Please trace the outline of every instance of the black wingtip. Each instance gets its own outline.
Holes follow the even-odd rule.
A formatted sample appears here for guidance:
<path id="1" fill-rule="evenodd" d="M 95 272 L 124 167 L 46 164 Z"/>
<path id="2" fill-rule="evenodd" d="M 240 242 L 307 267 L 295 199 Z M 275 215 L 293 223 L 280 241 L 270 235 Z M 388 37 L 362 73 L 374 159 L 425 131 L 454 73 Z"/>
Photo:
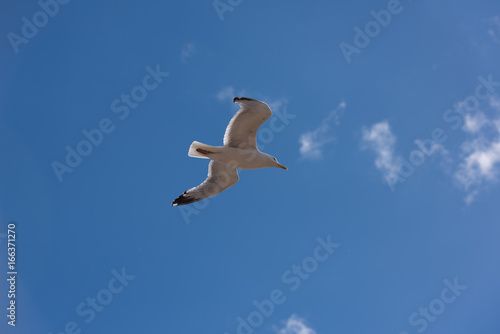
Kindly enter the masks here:
<path id="1" fill-rule="evenodd" d="M 233 103 L 235 103 L 239 101 L 257 101 L 259 100 L 251 99 L 253 98 L 241 97 L 236 97 L 233 99 Z"/>
<path id="2" fill-rule="evenodd" d="M 197 201 L 194 197 L 188 196 L 186 196 L 186 193 L 184 193 L 172 202 L 172 206 L 177 206 L 189 204 Z"/>

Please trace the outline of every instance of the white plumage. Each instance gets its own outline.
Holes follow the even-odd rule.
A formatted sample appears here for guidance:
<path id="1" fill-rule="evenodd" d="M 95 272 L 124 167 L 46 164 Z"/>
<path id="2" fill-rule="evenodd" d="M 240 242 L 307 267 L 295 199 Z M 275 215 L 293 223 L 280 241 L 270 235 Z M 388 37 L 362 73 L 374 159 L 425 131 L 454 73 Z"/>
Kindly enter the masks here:
<path id="1" fill-rule="evenodd" d="M 257 149 L 256 140 L 256 133 L 260 126 L 268 119 L 272 116 L 272 111 L 266 103 L 252 99 L 252 100 L 245 98 L 236 98 L 232 101 L 239 103 L 241 107 L 239 111 L 234 115 L 225 131 L 224 140 L 224 146 L 235 147 L 245 149 Z"/>
<path id="2" fill-rule="evenodd" d="M 240 104 L 240 109 L 231 120 L 224 135 L 224 146 L 220 147 L 212 146 L 195 141 L 191 144 L 188 155 L 192 157 L 211 159 L 207 179 L 198 186 L 187 190 L 172 203 L 173 206 L 189 204 L 216 195 L 237 183 L 239 179 L 237 169 L 253 169 L 271 167 L 288 168 L 278 163 L 277 159 L 258 150 L 256 142 L 256 133 L 261 125 L 272 116 L 272 111 L 266 103 L 254 99 L 242 97 L 234 97 L 233 102 Z"/>

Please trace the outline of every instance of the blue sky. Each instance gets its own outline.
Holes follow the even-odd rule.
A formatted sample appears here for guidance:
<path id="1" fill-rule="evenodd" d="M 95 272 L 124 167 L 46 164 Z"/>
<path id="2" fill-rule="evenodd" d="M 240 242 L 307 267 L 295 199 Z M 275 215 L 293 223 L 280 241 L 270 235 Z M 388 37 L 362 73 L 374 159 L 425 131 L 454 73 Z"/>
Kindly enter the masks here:
<path id="1" fill-rule="evenodd" d="M 500 4 L 495 0 L 471 1 L 258 1 L 95 2 L 42 0 L 1 3 L 0 102 L 0 238 L 2 277 L 7 277 L 6 225 L 16 223 L 16 329 L 7 324 L 8 283 L 0 280 L 1 333 L 249 333 L 274 334 L 373 333 L 498 333 L 500 326 L 499 206 L 500 190 Z M 220 146 L 225 128 L 238 106 L 232 103 L 233 96 L 246 96 L 268 102 L 276 119 L 265 122 L 257 139 L 260 147 L 290 169 L 241 170 L 238 184 L 217 196 L 193 205 L 171 208 L 171 201 L 206 178 L 207 161 L 186 156 L 192 140 Z"/>

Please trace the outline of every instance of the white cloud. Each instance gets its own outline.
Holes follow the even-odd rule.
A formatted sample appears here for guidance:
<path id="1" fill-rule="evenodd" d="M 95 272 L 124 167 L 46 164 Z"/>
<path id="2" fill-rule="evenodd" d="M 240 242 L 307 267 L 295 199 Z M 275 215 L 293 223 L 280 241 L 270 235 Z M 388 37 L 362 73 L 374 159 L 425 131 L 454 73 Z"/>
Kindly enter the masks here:
<path id="1" fill-rule="evenodd" d="M 433 141 L 432 142 L 428 151 L 429 152 L 423 152 L 426 154 L 430 156 L 431 156 L 438 153 L 442 155 L 446 155 L 449 153 L 444 147 L 444 146 Z M 430 140 L 425 140 L 417 139 L 413 142 L 422 150 L 422 148 L 426 146 L 426 142 L 428 144 Z"/>
<path id="2" fill-rule="evenodd" d="M 467 141 L 462 145 L 462 150 L 465 154 L 464 160 L 460 165 L 456 175 L 457 180 L 467 189 L 473 185 L 478 185 L 485 181 L 494 181 L 498 172 L 496 164 L 500 162 L 500 141 L 498 138 L 495 140 L 488 140 L 480 134 L 479 137 L 474 139 L 471 141 Z M 500 131 L 500 127 L 497 123 L 497 131 Z"/>
<path id="3" fill-rule="evenodd" d="M 346 107 L 345 102 L 341 102 L 335 109 L 331 111 L 327 117 L 323 119 L 319 127 L 312 131 L 307 132 L 301 135 L 299 139 L 301 157 L 308 159 L 322 159 L 322 149 L 324 145 L 335 140 L 333 136 L 329 135 L 330 123 L 333 122 L 337 127 L 339 124 L 340 116 L 341 116 Z"/>
<path id="4" fill-rule="evenodd" d="M 186 62 L 188 58 L 192 57 L 197 50 L 197 48 L 194 42 L 192 42 L 184 45 L 181 51 L 181 58 L 182 62 Z"/>
<path id="5" fill-rule="evenodd" d="M 482 112 L 478 112 L 474 115 L 467 114 L 465 117 L 465 121 L 463 126 L 462 129 L 466 132 L 473 134 L 478 132 L 482 127 L 488 123 L 488 121 L 485 116 Z"/>
<path id="6" fill-rule="evenodd" d="M 491 107 L 495 110 L 499 111 L 500 113 L 500 98 L 499 100 L 498 96 L 492 95 L 490 98 L 489 102 Z"/>
<path id="7" fill-rule="evenodd" d="M 498 15 L 497 15 L 493 17 L 486 20 L 492 28 L 489 28 L 487 32 L 492 38 L 495 42 L 500 43 L 500 16 Z"/>
<path id="8" fill-rule="evenodd" d="M 389 184 L 397 177 L 400 169 L 400 164 L 394 156 L 394 149 L 396 141 L 396 137 L 392 133 L 388 121 L 383 121 L 373 125 L 371 128 L 364 127 L 362 139 L 364 145 L 374 151 L 376 155 L 375 164 Z"/>
<path id="9" fill-rule="evenodd" d="M 497 181 L 498 174 L 500 173 L 500 118 L 495 119 L 487 118 L 483 113 L 478 111 L 473 115 L 467 115 L 465 124 L 463 130 L 471 134 L 472 138 L 464 142 L 461 147 L 462 159 L 454 176 L 460 186 L 464 188 L 468 193 L 465 199 L 466 204 L 473 202 L 481 187 L 490 183 Z M 490 105 L 498 114 L 500 111 L 500 105 L 497 98 L 490 99 Z"/>
<path id="10" fill-rule="evenodd" d="M 475 200 L 478 193 L 478 191 L 476 190 L 471 192 L 465 197 L 465 199 L 464 200 L 467 205 L 469 205 Z"/>
<path id="11" fill-rule="evenodd" d="M 222 101 L 228 99 L 233 99 L 235 96 L 235 91 L 233 87 L 231 86 L 226 86 L 218 92 L 216 96 L 218 100 Z"/>
<path id="12" fill-rule="evenodd" d="M 277 333 L 282 334 L 316 334 L 315 330 L 307 326 L 304 322 L 305 321 L 294 314 L 285 322 L 285 327 L 279 330 L 276 330 Z"/>
<path id="13" fill-rule="evenodd" d="M 269 107 L 270 107 L 272 111 L 280 110 L 282 107 L 288 103 L 288 100 L 285 98 L 281 98 L 276 100 L 272 99 L 265 99 L 268 101 L 267 103 Z M 241 93 L 240 95 L 242 95 Z"/>

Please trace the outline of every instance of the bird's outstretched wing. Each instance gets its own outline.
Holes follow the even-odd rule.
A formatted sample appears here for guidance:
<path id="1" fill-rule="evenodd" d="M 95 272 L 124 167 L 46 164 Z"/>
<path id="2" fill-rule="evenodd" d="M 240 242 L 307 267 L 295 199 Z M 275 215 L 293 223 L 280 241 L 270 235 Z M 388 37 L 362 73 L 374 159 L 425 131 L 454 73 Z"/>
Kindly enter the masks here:
<path id="1" fill-rule="evenodd" d="M 229 188 L 238 182 L 239 178 L 236 167 L 212 160 L 209 164 L 207 179 L 198 186 L 190 189 L 186 191 L 173 202 L 171 206 L 176 206 L 188 204 L 196 202 L 212 196 L 214 196 Z"/>
<path id="2" fill-rule="evenodd" d="M 272 111 L 266 103 L 254 99 L 242 97 L 234 97 L 233 102 L 240 104 L 240 109 L 231 120 L 226 130 L 224 137 L 224 146 L 234 147 L 246 149 L 257 149 L 256 140 L 256 133 L 260 126 L 268 119 L 272 116 Z"/>

